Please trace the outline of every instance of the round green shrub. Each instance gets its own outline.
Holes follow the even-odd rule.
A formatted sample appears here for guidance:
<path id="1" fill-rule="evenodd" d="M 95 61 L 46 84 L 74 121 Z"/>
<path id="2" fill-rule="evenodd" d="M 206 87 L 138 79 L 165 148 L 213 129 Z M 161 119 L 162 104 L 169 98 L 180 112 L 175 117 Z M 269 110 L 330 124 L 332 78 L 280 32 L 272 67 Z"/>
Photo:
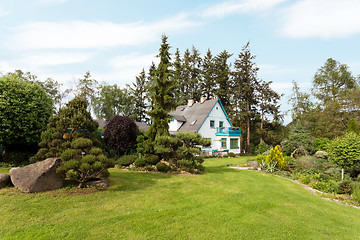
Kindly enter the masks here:
<path id="1" fill-rule="evenodd" d="M 92 147 L 89 152 L 89 154 L 97 156 L 103 153 L 103 150 L 100 148 L 96 147 Z"/>
<path id="2" fill-rule="evenodd" d="M 156 169 L 154 167 L 150 166 L 145 166 L 144 170 L 147 171 L 153 171 Z"/>
<path id="3" fill-rule="evenodd" d="M 136 167 L 143 167 L 147 165 L 147 163 L 145 159 L 143 158 L 139 158 L 137 159 L 136 159 L 134 163 Z"/>
<path id="4" fill-rule="evenodd" d="M 93 143 L 90 139 L 86 138 L 84 138 L 80 137 L 76 139 L 71 142 L 71 147 L 75 149 L 84 149 L 92 147 Z"/>
<path id="5" fill-rule="evenodd" d="M 347 194 L 351 192 L 352 188 L 352 181 L 348 180 L 344 180 L 342 181 L 337 183 L 336 186 L 336 193 L 341 194 Z"/>
<path id="6" fill-rule="evenodd" d="M 123 166 L 128 166 L 135 162 L 135 160 L 138 158 L 134 155 L 125 155 L 121 157 L 116 161 L 118 165 Z"/>
<path id="7" fill-rule="evenodd" d="M 76 155 L 76 151 L 73 149 L 66 149 L 61 155 L 61 157 L 63 161 L 67 161 L 74 158 Z"/>
<path id="8" fill-rule="evenodd" d="M 156 169 L 160 172 L 166 172 L 170 171 L 171 168 L 169 166 L 162 162 L 160 162 L 156 164 Z"/>
<path id="9" fill-rule="evenodd" d="M 160 160 L 158 156 L 156 155 L 147 155 L 145 158 L 147 163 L 151 165 L 155 165 L 160 162 Z"/>
<path id="10" fill-rule="evenodd" d="M 232 158 L 236 156 L 235 153 L 231 152 L 229 152 L 228 155 L 228 157 L 232 157 Z"/>

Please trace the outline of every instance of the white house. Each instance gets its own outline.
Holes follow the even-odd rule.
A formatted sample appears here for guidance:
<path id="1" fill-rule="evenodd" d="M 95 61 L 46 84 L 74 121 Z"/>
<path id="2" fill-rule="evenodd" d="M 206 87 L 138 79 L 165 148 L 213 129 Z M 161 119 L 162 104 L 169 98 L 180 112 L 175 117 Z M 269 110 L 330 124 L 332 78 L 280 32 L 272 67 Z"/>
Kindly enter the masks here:
<path id="1" fill-rule="evenodd" d="M 211 154 L 215 153 L 232 152 L 236 154 L 240 154 L 240 140 L 241 132 L 240 128 L 234 128 L 226 112 L 219 99 L 218 98 L 206 100 L 206 98 L 201 98 L 201 101 L 196 103 L 192 100 L 189 100 L 188 105 L 178 106 L 175 111 L 170 112 L 171 120 L 169 126 L 169 132 L 172 134 L 176 134 L 176 132 L 196 132 L 202 135 L 203 137 L 211 140 L 211 146 L 201 149 L 206 153 Z"/>

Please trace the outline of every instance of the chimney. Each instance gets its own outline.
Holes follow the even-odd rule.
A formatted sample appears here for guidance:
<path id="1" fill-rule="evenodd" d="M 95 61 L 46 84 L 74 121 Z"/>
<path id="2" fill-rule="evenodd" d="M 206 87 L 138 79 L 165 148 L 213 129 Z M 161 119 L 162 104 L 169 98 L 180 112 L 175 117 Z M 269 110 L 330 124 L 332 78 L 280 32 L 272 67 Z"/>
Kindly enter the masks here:
<path id="1" fill-rule="evenodd" d="M 194 100 L 193 99 L 189 99 L 188 102 L 187 106 L 188 104 L 189 108 L 190 106 L 191 108 L 194 103 Z"/>
<path id="2" fill-rule="evenodd" d="M 204 95 L 202 98 L 201 96 L 200 102 L 201 104 L 205 102 L 207 99 Z"/>

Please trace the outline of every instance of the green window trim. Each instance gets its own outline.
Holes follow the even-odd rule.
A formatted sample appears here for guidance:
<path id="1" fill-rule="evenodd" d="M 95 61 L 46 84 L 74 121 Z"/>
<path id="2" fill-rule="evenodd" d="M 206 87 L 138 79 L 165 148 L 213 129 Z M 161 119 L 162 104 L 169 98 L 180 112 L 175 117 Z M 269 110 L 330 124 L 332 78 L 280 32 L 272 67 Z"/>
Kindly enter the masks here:
<path id="1" fill-rule="evenodd" d="M 237 138 L 231 138 L 230 141 L 230 149 L 239 149 L 239 139 Z"/>

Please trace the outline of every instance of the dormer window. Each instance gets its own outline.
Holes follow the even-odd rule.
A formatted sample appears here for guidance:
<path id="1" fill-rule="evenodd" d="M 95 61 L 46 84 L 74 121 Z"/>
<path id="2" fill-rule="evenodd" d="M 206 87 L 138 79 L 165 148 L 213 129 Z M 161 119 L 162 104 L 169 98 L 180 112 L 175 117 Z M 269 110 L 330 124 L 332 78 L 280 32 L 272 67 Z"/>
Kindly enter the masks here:
<path id="1" fill-rule="evenodd" d="M 195 120 L 191 122 L 191 125 L 193 125 L 198 121 L 196 120 Z"/>

